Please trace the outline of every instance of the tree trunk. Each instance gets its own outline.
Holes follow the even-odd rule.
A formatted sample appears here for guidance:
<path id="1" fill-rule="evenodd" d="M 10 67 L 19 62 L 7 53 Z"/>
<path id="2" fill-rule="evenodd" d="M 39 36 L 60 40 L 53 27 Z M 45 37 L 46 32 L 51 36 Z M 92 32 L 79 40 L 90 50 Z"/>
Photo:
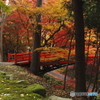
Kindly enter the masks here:
<path id="1" fill-rule="evenodd" d="M 5 17 L 2 11 L 2 7 L 0 7 L 1 12 L 0 13 L 0 62 L 4 61 L 3 60 L 3 28 L 5 20 Z"/>
<path id="2" fill-rule="evenodd" d="M 32 73 L 37 75 L 38 73 L 39 75 L 40 65 L 40 55 L 38 51 L 34 51 L 35 49 L 40 47 L 41 43 L 41 25 L 39 24 L 41 21 L 41 15 L 39 15 L 41 14 L 37 15 L 36 20 L 37 23 L 35 28 L 35 32 L 33 34 L 33 38 L 34 36 L 33 41 L 33 51 L 31 64 L 30 68 Z M 42 5 L 42 0 L 37 0 L 36 6 L 39 7 Z"/>
<path id="3" fill-rule="evenodd" d="M 75 91 L 78 92 L 86 92 L 86 85 L 85 72 L 86 68 L 85 67 L 85 45 L 84 40 L 85 42 L 84 37 L 84 25 L 83 16 L 83 12 L 82 5 L 83 7 L 82 0 L 72 0 L 73 2 L 73 6 L 75 21 L 75 30 L 76 44 L 76 64 L 75 68 L 76 80 L 76 86 Z"/>
<path id="4" fill-rule="evenodd" d="M 3 60 L 3 24 L 4 23 L 0 22 L 0 62 L 4 61 Z"/>

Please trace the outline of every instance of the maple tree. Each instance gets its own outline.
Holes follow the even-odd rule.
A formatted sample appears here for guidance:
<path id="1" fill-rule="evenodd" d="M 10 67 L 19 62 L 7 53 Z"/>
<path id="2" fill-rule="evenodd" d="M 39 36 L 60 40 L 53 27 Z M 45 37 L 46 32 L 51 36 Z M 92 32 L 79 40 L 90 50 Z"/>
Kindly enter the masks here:
<path id="1" fill-rule="evenodd" d="M 8 51 L 8 49 L 10 53 L 19 52 L 26 52 L 29 46 L 31 48 L 32 43 L 32 39 L 31 32 L 33 30 L 30 30 L 31 26 L 28 19 L 27 18 L 27 17 L 22 14 L 18 13 L 19 12 L 15 12 L 11 14 L 11 16 L 10 14 L 8 18 L 6 18 L 6 24 L 4 26 L 4 32 L 3 30 L 4 34 L 4 42 L 3 40 L 4 44 L 3 46 L 4 48 L 4 55 L 7 55 Z M 10 46 L 5 46 L 8 45 Z"/>
<path id="2" fill-rule="evenodd" d="M 54 33 L 55 35 L 58 31 L 63 30 L 62 27 L 66 27 L 68 29 L 70 26 L 71 28 L 71 22 L 73 26 L 73 23 L 68 20 L 70 19 L 66 16 L 68 12 L 66 9 L 64 9 L 61 3 L 62 3 L 62 0 L 58 0 L 54 1 L 49 0 L 44 2 L 43 3 L 43 7 L 37 8 L 39 7 L 34 8 L 35 6 L 36 5 L 31 3 L 26 4 L 29 6 L 24 6 L 26 5 L 25 1 L 23 4 L 22 2 L 18 4 L 14 5 L 17 7 L 17 11 L 18 10 L 24 14 L 29 17 L 29 18 L 33 24 L 33 28 L 36 22 L 35 18 L 39 13 L 42 14 L 41 23 L 40 23 L 42 26 L 41 43 L 42 46 L 46 46 L 46 45 L 49 41 L 50 39 L 50 42 L 52 37 L 53 39 L 54 35 Z M 51 8 L 53 9 L 50 9 Z"/>
<path id="3" fill-rule="evenodd" d="M 73 23 L 70 21 L 68 20 L 73 18 L 71 17 L 70 19 L 68 16 L 68 10 L 63 7 L 63 5 L 62 0 L 58 0 L 54 1 L 52 0 L 48 0 L 44 6 L 43 5 L 43 9 L 45 9 L 45 11 L 43 10 L 42 24 L 43 30 L 43 36 L 42 38 L 44 39 L 43 44 L 44 47 L 48 42 L 49 46 L 61 46 L 59 47 L 63 46 L 59 43 L 56 42 L 58 41 L 62 41 L 64 36 L 65 38 L 66 36 L 66 40 L 62 42 L 64 42 L 66 43 L 67 38 L 68 40 L 69 35 L 66 33 L 69 33 L 67 32 L 72 33 L 68 31 L 72 29 L 70 28 L 73 27 Z M 62 40 L 61 38 L 62 36 Z M 53 45 L 50 45 L 51 44 Z"/>

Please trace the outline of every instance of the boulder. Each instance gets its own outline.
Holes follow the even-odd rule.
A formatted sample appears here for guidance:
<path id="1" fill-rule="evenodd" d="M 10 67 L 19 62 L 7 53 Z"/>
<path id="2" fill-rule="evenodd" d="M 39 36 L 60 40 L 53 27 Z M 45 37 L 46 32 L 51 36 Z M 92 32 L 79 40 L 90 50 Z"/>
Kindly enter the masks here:
<path id="1" fill-rule="evenodd" d="M 73 100 L 69 98 L 64 98 L 56 96 L 51 96 L 47 99 L 50 100 Z"/>
<path id="2" fill-rule="evenodd" d="M 42 85 L 38 84 L 31 84 L 33 85 L 29 85 L 26 89 L 25 88 L 26 92 L 31 92 L 36 93 L 44 97 L 46 96 L 46 90 Z"/>

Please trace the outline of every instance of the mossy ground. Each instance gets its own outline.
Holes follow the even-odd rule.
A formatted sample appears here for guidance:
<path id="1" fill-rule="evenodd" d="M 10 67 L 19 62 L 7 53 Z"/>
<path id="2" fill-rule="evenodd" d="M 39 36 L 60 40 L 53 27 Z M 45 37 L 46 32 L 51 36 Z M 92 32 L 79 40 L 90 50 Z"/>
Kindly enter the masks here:
<path id="1" fill-rule="evenodd" d="M 39 84 L 43 86 L 44 88 L 45 86 L 46 92 L 46 97 L 50 97 L 48 96 L 55 95 L 60 97 L 69 98 L 70 98 L 70 95 L 68 91 L 67 93 L 67 89 L 65 90 L 58 88 L 55 87 L 56 84 L 57 86 L 59 82 L 55 82 L 53 79 L 54 82 L 52 84 L 51 78 L 50 81 L 45 79 L 44 77 L 37 76 L 29 72 L 28 71 L 24 66 L 22 67 L 23 66 L 13 65 L 2 65 L 4 64 L 0 65 L 0 71 L 2 71 L 7 73 L 8 76 L 8 74 L 11 75 L 12 73 L 13 77 L 13 80 L 25 80 L 32 84 Z M 28 99 L 28 100 L 39 100 L 37 99 L 30 99 L 32 98 Z M 15 100 L 17 99 L 7 99 L 10 100 Z M 22 100 L 20 99 L 22 98 L 18 99 L 17 100 Z M 43 100 L 45 100 L 45 99 L 44 97 Z M 29 67 L 28 64 L 27 67 Z M 23 86 L 22 90 L 24 88 Z M 47 100 L 49 99 L 46 98 L 46 99 Z M 26 100 L 27 100 L 27 99 L 23 99 Z"/>
<path id="2" fill-rule="evenodd" d="M 5 74 L 0 72 L 0 100 L 43 100 L 43 97 L 41 95 L 34 93 L 30 92 L 26 92 L 25 89 L 26 87 L 30 85 L 31 84 L 26 81 L 11 80 L 9 80 L 9 77 L 5 75 Z"/>

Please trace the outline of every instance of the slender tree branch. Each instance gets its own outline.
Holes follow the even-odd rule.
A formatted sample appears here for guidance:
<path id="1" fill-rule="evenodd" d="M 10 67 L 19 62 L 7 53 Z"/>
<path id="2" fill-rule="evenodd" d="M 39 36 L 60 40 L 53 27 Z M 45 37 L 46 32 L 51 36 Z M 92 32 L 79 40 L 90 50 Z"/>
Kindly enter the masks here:
<path id="1" fill-rule="evenodd" d="M 63 25 L 60 25 L 58 29 L 54 31 L 52 35 L 46 40 L 45 39 L 45 44 L 41 46 L 45 46 L 50 39 L 53 38 L 54 35 L 58 32 L 59 32 L 62 27 L 65 27 L 65 24 L 61 24 Z"/>

